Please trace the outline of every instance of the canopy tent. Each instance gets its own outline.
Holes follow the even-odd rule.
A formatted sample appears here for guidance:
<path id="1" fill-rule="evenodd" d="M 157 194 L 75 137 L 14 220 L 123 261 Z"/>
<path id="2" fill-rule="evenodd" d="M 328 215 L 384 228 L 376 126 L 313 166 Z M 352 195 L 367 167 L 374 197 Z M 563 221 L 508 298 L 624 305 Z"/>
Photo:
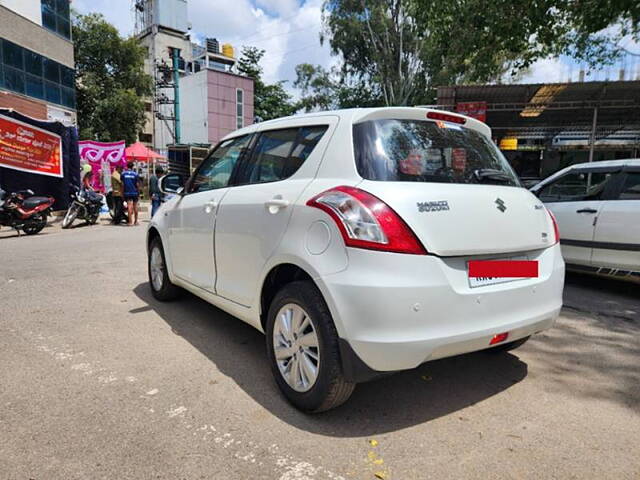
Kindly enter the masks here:
<path id="1" fill-rule="evenodd" d="M 154 172 L 156 165 L 156 161 L 166 162 L 166 158 L 153 150 L 147 147 L 142 142 L 136 142 L 125 149 L 125 153 L 127 161 L 145 163 L 146 165 L 146 176 L 145 180 L 147 191 L 148 192 L 151 174 Z"/>
<path id="2" fill-rule="evenodd" d="M 151 149 L 150 149 L 140 142 L 136 142 L 125 149 L 126 158 L 130 161 L 143 162 L 149 163 L 154 161 L 158 159 L 162 159 L 166 158 Z"/>

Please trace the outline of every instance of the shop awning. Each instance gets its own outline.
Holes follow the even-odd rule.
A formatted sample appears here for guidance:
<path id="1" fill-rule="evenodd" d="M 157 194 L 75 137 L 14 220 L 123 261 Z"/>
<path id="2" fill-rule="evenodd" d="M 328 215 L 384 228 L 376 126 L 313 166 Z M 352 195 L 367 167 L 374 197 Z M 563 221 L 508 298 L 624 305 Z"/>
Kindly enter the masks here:
<path id="1" fill-rule="evenodd" d="M 593 132 L 595 141 L 611 136 L 633 131 L 635 136 L 640 129 L 640 80 L 630 81 L 578 82 L 574 83 L 452 86 L 438 87 L 438 108 L 454 111 L 458 110 L 459 104 L 467 102 L 486 102 L 486 123 L 492 128 L 494 136 L 497 140 L 506 137 L 533 138 L 550 140 L 560 134 L 583 135 L 591 136 Z"/>

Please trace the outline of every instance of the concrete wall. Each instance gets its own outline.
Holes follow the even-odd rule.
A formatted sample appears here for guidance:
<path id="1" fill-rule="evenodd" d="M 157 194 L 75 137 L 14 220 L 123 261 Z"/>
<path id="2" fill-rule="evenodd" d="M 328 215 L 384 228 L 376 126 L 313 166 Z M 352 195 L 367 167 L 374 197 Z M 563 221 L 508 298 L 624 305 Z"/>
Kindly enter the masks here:
<path id="1" fill-rule="evenodd" d="M 244 77 L 219 71 L 207 70 L 208 82 L 208 103 L 209 107 L 208 120 L 208 133 L 209 143 L 214 144 L 226 135 L 236 130 L 236 91 L 239 87 L 244 90 L 244 126 L 252 124 L 254 119 L 253 96 L 253 80 Z"/>
<path id="2" fill-rule="evenodd" d="M 47 57 L 73 69 L 74 67 L 73 43 L 51 32 L 22 16 L 4 6 L 0 5 L 0 37 L 4 38 L 23 47 Z M 29 5 L 32 0 L 15 0 L 19 3 L 24 1 Z"/>
<path id="3" fill-rule="evenodd" d="M 171 65 L 170 48 L 177 48 L 181 49 L 181 56 L 187 61 L 191 61 L 192 57 L 191 43 L 185 36 L 177 33 L 164 30 L 154 26 L 152 30 L 140 38 L 140 44 L 148 49 L 148 54 L 144 64 L 145 72 L 151 76 L 155 76 L 154 67 L 154 60 L 160 63 L 163 59 L 169 65 Z M 167 144 L 174 143 L 172 132 L 173 125 L 169 120 L 170 129 L 166 123 L 149 115 L 148 120 L 143 129 L 143 133 L 153 134 L 153 149 L 165 151 Z M 161 113 L 167 116 L 173 116 L 173 105 L 165 105 L 159 106 Z M 165 94 L 169 99 L 173 99 L 173 89 L 162 89 L 161 92 Z M 154 102 L 151 97 L 147 101 Z"/>
<path id="4" fill-rule="evenodd" d="M 3 6 L 25 17 L 38 25 L 42 25 L 41 0 L 0 0 L 0 6 Z"/>
<path id="5" fill-rule="evenodd" d="M 181 126 L 182 134 L 181 139 L 182 143 L 208 143 L 208 130 L 207 126 L 208 116 L 207 91 L 207 70 L 194 74 L 180 78 Z"/>

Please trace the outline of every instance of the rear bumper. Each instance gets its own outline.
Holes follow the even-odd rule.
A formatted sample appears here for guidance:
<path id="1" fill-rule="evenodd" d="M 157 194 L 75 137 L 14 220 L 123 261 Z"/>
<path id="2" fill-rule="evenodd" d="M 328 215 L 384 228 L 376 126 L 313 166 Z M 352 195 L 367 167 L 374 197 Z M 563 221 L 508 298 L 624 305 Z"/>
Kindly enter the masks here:
<path id="1" fill-rule="evenodd" d="M 539 261 L 539 277 L 477 288 L 469 288 L 465 258 L 441 258 L 433 256 L 420 256 L 349 250 L 349 266 L 345 271 L 317 279 L 332 312 L 342 343 L 343 358 L 352 354 L 357 358 L 344 358 L 345 373 L 350 379 L 360 381 L 379 373 L 413 368 L 427 361 L 488 348 L 490 340 L 498 333 L 509 332 L 508 342 L 534 334 L 552 326 L 560 311 L 564 278 L 564 264 L 560 252 L 558 245 L 547 249 L 529 253 L 528 258 Z"/>

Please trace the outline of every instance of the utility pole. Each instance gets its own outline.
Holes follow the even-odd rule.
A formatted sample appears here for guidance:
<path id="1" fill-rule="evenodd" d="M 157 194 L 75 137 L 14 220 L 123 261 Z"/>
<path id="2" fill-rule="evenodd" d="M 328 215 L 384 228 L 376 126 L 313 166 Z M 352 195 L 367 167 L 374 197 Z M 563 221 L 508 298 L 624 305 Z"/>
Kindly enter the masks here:
<path id="1" fill-rule="evenodd" d="M 598 107 L 597 104 L 594 108 L 593 114 L 592 125 L 589 144 L 590 148 L 589 153 L 589 162 L 593 161 L 594 154 L 594 150 L 596 138 L 597 121 L 598 115 Z"/>
<path id="2" fill-rule="evenodd" d="M 155 115 L 157 119 L 164 122 L 173 138 L 173 143 L 179 144 L 181 135 L 180 129 L 179 100 L 179 49 L 172 48 L 170 53 L 172 62 L 170 67 L 164 59 L 157 63 L 155 68 L 156 72 L 155 79 Z M 164 105 L 169 105 L 171 109 L 171 114 L 161 107 Z M 172 98 L 164 92 L 171 89 L 173 92 Z"/>
<path id="3" fill-rule="evenodd" d="M 180 116 L 180 107 L 179 84 L 179 69 L 180 49 L 176 48 L 172 48 L 173 84 L 174 82 L 174 136 L 176 144 L 180 144 L 181 133 Z"/>

